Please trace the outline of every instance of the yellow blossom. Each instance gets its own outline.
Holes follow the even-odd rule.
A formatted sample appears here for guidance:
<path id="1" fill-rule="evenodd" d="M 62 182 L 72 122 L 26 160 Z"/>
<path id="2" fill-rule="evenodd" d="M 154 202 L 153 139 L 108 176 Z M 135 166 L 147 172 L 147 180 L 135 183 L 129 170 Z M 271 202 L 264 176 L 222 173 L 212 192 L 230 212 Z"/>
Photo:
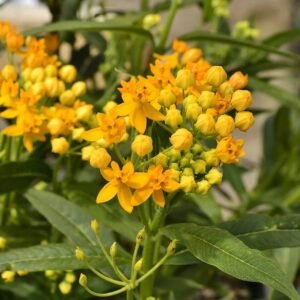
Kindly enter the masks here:
<path id="1" fill-rule="evenodd" d="M 1 72 L 1 74 L 4 79 L 5 80 L 9 80 L 16 81 L 17 77 L 17 73 L 16 68 L 12 65 L 9 64 L 5 65 Z"/>
<path id="2" fill-rule="evenodd" d="M 193 175 L 182 175 L 180 179 L 180 186 L 186 193 L 191 192 L 193 191 L 196 186 L 196 184 L 195 179 Z"/>
<path id="3" fill-rule="evenodd" d="M 95 151 L 95 148 L 93 146 L 89 145 L 89 146 L 84 147 L 81 149 L 82 159 L 83 160 L 90 160 L 91 154 L 92 156 L 93 151 Z"/>
<path id="4" fill-rule="evenodd" d="M 209 84 L 215 87 L 217 87 L 223 83 L 227 78 L 227 75 L 223 67 L 221 66 L 213 66 L 208 70 L 207 74 L 207 78 L 206 79 L 208 83 Z"/>
<path id="5" fill-rule="evenodd" d="M 247 109 L 252 103 L 252 98 L 251 93 L 247 90 L 238 90 L 234 92 L 231 99 L 231 105 L 238 111 L 242 111 Z"/>
<path id="6" fill-rule="evenodd" d="M 181 113 L 181 111 L 177 109 L 175 105 L 172 105 L 167 111 L 165 119 L 165 124 L 170 126 L 170 127 L 174 129 L 178 127 L 181 123 L 182 125 L 183 119 Z"/>
<path id="7" fill-rule="evenodd" d="M 16 273 L 12 271 L 4 271 L 3 273 L 2 271 L 1 278 L 2 278 L 4 282 L 9 283 L 14 281 Z"/>
<path id="8" fill-rule="evenodd" d="M 69 144 L 67 140 L 63 137 L 59 137 L 61 138 L 56 138 L 51 140 L 52 152 L 55 153 L 59 154 L 63 154 L 67 152 L 69 148 Z"/>
<path id="9" fill-rule="evenodd" d="M 63 105 L 69 106 L 72 106 L 74 104 L 75 100 L 75 95 L 73 91 L 74 90 L 65 90 L 61 95 L 60 93 L 59 100 Z"/>
<path id="10" fill-rule="evenodd" d="M 73 82 L 76 78 L 77 74 L 77 72 L 76 68 L 72 65 L 64 65 L 64 66 L 60 68 L 58 73 L 61 79 L 65 82 L 69 83 Z"/>
<path id="11" fill-rule="evenodd" d="M 213 92 L 209 91 L 203 91 L 200 95 L 197 101 L 201 106 L 203 109 L 207 109 L 213 107 L 214 107 L 215 103 L 215 94 Z"/>
<path id="12" fill-rule="evenodd" d="M 158 98 L 159 104 L 160 104 L 165 107 L 169 107 L 176 102 L 176 97 L 172 91 L 173 90 L 169 87 L 166 88 L 160 91 L 159 100 Z"/>
<path id="13" fill-rule="evenodd" d="M 206 180 L 202 180 L 198 182 L 197 183 L 196 192 L 203 195 L 207 193 L 211 187 L 210 183 Z"/>
<path id="14" fill-rule="evenodd" d="M 219 116 L 216 122 L 215 127 L 216 131 L 219 135 L 223 137 L 227 136 L 233 132 L 235 127 L 235 123 L 233 118 L 230 116 L 226 115 L 223 115 Z"/>
<path id="15" fill-rule="evenodd" d="M 193 141 L 193 137 L 192 133 L 188 130 L 184 128 L 181 128 L 177 130 L 176 131 L 170 138 L 170 141 L 174 148 L 174 149 L 179 150 L 188 150 L 192 145 Z"/>
<path id="16" fill-rule="evenodd" d="M 205 179 L 212 185 L 221 183 L 223 176 L 223 175 L 217 168 L 214 168 L 210 169 L 208 173 L 205 175 Z"/>
<path id="17" fill-rule="evenodd" d="M 248 77 L 247 75 L 243 75 L 242 72 L 238 71 L 239 72 L 235 72 L 229 79 L 229 82 L 234 89 L 236 90 L 243 89 L 248 83 Z"/>
<path id="18" fill-rule="evenodd" d="M 182 69 L 177 72 L 176 81 L 176 86 L 177 86 L 183 89 L 186 89 L 194 84 L 194 79 L 193 75 L 191 71 L 187 69 Z"/>
<path id="19" fill-rule="evenodd" d="M 131 189 L 140 189 L 144 187 L 149 181 L 149 177 L 147 173 L 135 172 L 133 164 L 131 162 L 127 162 L 121 170 L 117 163 L 113 161 L 111 164 L 111 168 L 101 169 L 101 173 L 105 180 L 109 181 L 100 191 L 97 197 L 96 203 L 103 203 L 109 201 L 117 195 L 119 202 L 122 207 L 126 212 L 131 213 L 133 209 L 132 201 L 132 194 Z"/>
<path id="20" fill-rule="evenodd" d="M 165 201 L 164 192 L 170 193 L 175 191 L 179 189 L 180 187 L 179 183 L 172 179 L 172 171 L 168 170 L 164 171 L 162 165 L 157 165 L 155 166 L 150 166 L 148 170 L 149 181 L 144 187 L 135 191 L 132 200 L 132 204 L 135 206 L 139 205 L 144 202 L 152 195 L 153 200 L 159 207 L 164 207 Z"/>
<path id="21" fill-rule="evenodd" d="M 76 97 L 78 97 L 82 96 L 86 94 L 86 88 L 87 90 L 86 83 L 83 81 L 78 81 L 73 84 L 71 89 Z"/>
<path id="22" fill-rule="evenodd" d="M 239 158 L 243 156 L 244 156 L 245 152 L 241 149 L 244 143 L 242 139 L 238 139 L 234 141 L 232 136 L 228 136 L 220 140 L 216 148 L 216 153 L 219 159 L 224 163 L 230 164 L 231 163 L 235 163 L 239 162 Z"/>
<path id="23" fill-rule="evenodd" d="M 92 152 L 89 160 L 90 164 L 93 168 L 97 168 L 102 169 L 107 167 L 111 161 L 111 157 L 110 155 L 105 148 L 99 148 L 92 151 Z"/>
<path id="24" fill-rule="evenodd" d="M 194 126 L 201 134 L 206 135 L 211 135 L 215 133 L 215 122 L 213 117 L 209 114 L 205 113 L 206 114 L 200 114 L 198 117 L 196 122 Z"/>
<path id="25" fill-rule="evenodd" d="M 60 291 L 63 295 L 66 295 L 70 293 L 72 289 L 72 287 L 71 283 L 70 283 L 66 281 L 63 281 L 59 283 L 58 287 Z"/>
<path id="26" fill-rule="evenodd" d="M 237 112 L 235 116 L 235 126 L 242 131 L 246 131 L 253 125 L 254 121 L 254 117 L 252 113 L 248 111 L 243 111 L 241 112 Z"/>
<path id="27" fill-rule="evenodd" d="M 196 48 L 192 48 L 188 50 L 182 55 L 181 61 L 184 65 L 185 64 L 198 61 L 201 57 L 202 56 L 202 52 L 201 49 Z"/>
<path id="28" fill-rule="evenodd" d="M 134 153 L 135 153 L 140 157 L 142 157 L 152 152 L 153 149 L 152 138 L 146 135 L 137 135 L 132 143 L 131 148 Z"/>

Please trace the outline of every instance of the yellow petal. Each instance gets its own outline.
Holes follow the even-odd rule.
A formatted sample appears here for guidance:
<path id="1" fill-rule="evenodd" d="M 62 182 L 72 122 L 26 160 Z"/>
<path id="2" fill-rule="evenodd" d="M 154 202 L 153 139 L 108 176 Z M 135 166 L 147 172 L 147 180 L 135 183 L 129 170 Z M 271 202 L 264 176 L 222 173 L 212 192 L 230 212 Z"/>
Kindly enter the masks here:
<path id="1" fill-rule="evenodd" d="M 7 109 L 1 113 L 1 117 L 9 119 L 11 118 L 15 118 L 18 114 L 18 112 L 16 110 L 12 109 Z"/>
<path id="2" fill-rule="evenodd" d="M 98 194 L 96 201 L 98 203 L 103 203 L 108 201 L 112 199 L 118 192 L 118 185 L 115 185 L 111 182 L 109 182 L 102 188 Z"/>
<path id="3" fill-rule="evenodd" d="M 123 166 L 122 170 L 124 174 L 128 174 L 129 175 L 134 173 L 134 168 L 133 163 L 129 161 L 130 162 L 128 162 Z"/>
<path id="4" fill-rule="evenodd" d="M 154 201 L 158 206 L 163 207 L 165 206 L 165 199 L 164 194 L 162 190 L 157 190 L 153 192 L 152 196 Z"/>
<path id="5" fill-rule="evenodd" d="M 18 136 L 23 134 L 24 133 L 22 129 L 19 127 L 15 125 L 12 125 L 7 127 L 2 130 L 2 134 L 5 134 L 11 136 Z"/>
<path id="6" fill-rule="evenodd" d="M 148 103 L 144 103 L 143 106 L 143 110 L 147 117 L 148 118 L 155 121 L 161 121 L 165 119 L 165 116 L 157 110 L 150 104 Z"/>
<path id="7" fill-rule="evenodd" d="M 109 181 L 113 180 L 114 177 L 114 173 L 112 169 L 110 168 L 106 168 L 104 169 L 100 169 L 100 172 L 102 176 L 105 180 Z"/>
<path id="8" fill-rule="evenodd" d="M 140 108 L 136 108 L 131 116 L 131 120 L 133 125 L 137 130 L 140 133 L 144 133 L 146 129 L 147 121 L 144 111 Z"/>
<path id="9" fill-rule="evenodd" d="M 99 128 L 95 128 L 84 132 L 81 136 L 84 140 L 91 141 L 96 141 L 101 138 L 102 138 L 103 135 L 101 129 Z"/>
<path id="10" fill-rule="evenodd" d="M 163 190 L 169 193 L 173 192 L 179 189 L 180 188 L 180 184 L 174 180 L 167 180 L 169 181 L 165 182 Z"/>
<path id="11" fill-rule="evenodd" d="M 133 209 L 133 207 L 131 204 L 132 194 L 129 188 L 124 184 L 123 184 L 119 186 L 118 191 L 118 196 L 119 202 L 121 206 L 126 212 L 131 213 Z"/>
<path id="12" fill-rule="evenodd" d="M 151 195 L 153 193 L 153 189 L 149 188 L 145 187 L 147 188 L 140 189 L 135 191 L 133 196 L 131 204 L 134 206 L 140 205 L 141 204 L 147 200 Z"/>
<path id="13" fill-rule="evenodd" d="M 134 108 L 134 104 L 130 103 L 123 103 L 118 105 L 112 110 L 115 111 L 116 111 L 117 115 L 121 116 L 125 116 L 129 115 Z"/>
<path id="14" fill-rule="evenodd" d="M 149 177 L 147 173 L 146 173 L 138 172 L 140 173 L 135 173 L 129 177 L 128 182 L 127 180 L 127 185 L 134 189 L 139 189 L 143 187 L 148 183 L 149 179 Z"/>
<path id="15" fill-rule="evenodd" d="M 23 140 L 23 144 L 27 151 L 31 152 L 33 148 L 32 140 L 32 136 L 27 134 L 25 134 Z"/>

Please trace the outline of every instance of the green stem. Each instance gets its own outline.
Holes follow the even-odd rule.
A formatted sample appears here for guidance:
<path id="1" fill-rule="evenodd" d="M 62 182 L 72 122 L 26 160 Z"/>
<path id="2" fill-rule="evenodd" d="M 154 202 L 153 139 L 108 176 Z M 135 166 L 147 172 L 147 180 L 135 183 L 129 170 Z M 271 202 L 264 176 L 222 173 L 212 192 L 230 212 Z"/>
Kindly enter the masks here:
<path id="1" fill-rule="evenodd" d="M 126 161 L 123 157 L 117 145 L 115 143 L 113 147 L 115 153 L 120 161 L 123 165 L 127 162 Z"/>
<path id="2" fill-rule="evenodd" d="M 59 190 L 59 186 L 58 175 L 61 165 L 63 158 L 63 157 L 61 154 L 57 159 L 54 166 L 53 170 L 52 183 L 53 187 L 53 191 L 56 192 Z"/>
<path id="3" fill-rule="evenodd" d="M 169 14 L 168 14 L 166 22 L 164 26 L 160 37 L 160 41 L 157 48 L 158 52 L 162 52 L 164 49 L 173 21 L 177 11 L 178 6 L 182 3 L 182 0 L 173 0 L 170 9 Z"/>
<path id="4" fill-rule="evenodd" d="M 124 287 L 115 291 L 107 293 L 98 293 L 93 291 L 89 288 L 86 286 L 84 286 L 84 289 L 89 293 L 94 296 L 99 297 L 108 297 L 120 294 L 128 290 L 129 287 L 127 286 Z"/>

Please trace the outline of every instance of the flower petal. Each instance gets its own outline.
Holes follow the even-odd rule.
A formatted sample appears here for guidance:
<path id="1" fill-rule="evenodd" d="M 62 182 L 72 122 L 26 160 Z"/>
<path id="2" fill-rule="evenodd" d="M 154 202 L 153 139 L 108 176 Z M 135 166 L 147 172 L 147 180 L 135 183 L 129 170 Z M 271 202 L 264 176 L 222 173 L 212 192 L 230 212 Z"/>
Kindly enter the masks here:
<path id="1" fill-rule="evenodd" d="M 165 116 L 157 110 L 150 104 L 148 103 L 144 103 L 143 106 L 143 110 L 147 117 L 148 118 L 155 121 L 161 121 L 165 119 Z"/>
<path id="2" fill-rule="evenodd" d="M 103 136 L 102 132 L 100 128 L 95 128 L 84 132 L 81 136 L 84 140 L 89 141 L 96 141 L 101 138 L 103 137 Z"/>
<path id="3" fill-rule="evenodd" d="M 13 109 L 7 109 L 0 114 L 1 116 L 1 117 L 9 119 L 14 118 L 18 115 L 18 111 Z"/>
<path id="4" fill-rule="evenodd" d="M 155 203 L 160 207 L 164 207 L 165 205 L 165 199 L 164 194 L 162 190 L 157 190 L 153 192 L 152 196 Z"/>
<path id="5" fill-rule="evenodd" d="M 25 134 L 23 138 L 23 144 L 27 151 L 31 152 L 33 148 L 32 140 L 32 136 L 28 134 Z"/>
<path id="6" fill-rule="evenodd" d="M 132 199 L 131 203 L 133 206 L 137 206 L 141 204 L 147 200 L 151 195 L 153 193 L 153 189 L 145 187 L 146 188 L 140 189 L 135 191 L 133 196 Z"/>
<path id="7" fill-rule="evenodd" d="M 139 189 L 143 187 L 148 183 L 149 179 L 149 177 L 147 173 L 137 172 L 130 176 L 127 182 L 127 185 L 134 189 Z"/>
<path id="8" fill-rule="evenodd" d="M 139 133 L 144 133 L 146 129 L 147 121 L 146 116 L 144 112 L 141 108 L 136 108 L 133 112 L 131 116 L 131 121 L 133 125 L 133 127 L 135 127 Z"/>
<path id="9" fill-rule="evenodd" d="M 11 136 L 18 136 L 23 134 L 24 133 L 22 129 L 16 125 L 12 125 L 7 127 L 2 130 L 2 134 L 8 135 Z"/>
<path id="10" fill-rule="evenodd" d="M 119 189 L 118 185 L 116 185 L 111 182 L 110 182 L 103 186 L 103 187 L 98 194 L 96 201 L 96 203 L 102 203 L 106 202 L 110 200 L 117 194 Z"/>
<path id="11" fill-rule="evenodd" d="M 112 169 L 110 168 L 106 168 L 104 169 L 100 169 L 100 172 L 102 176 L 105 180 L 109 181 L 113 180 L 114 177 L 114 173 Z"/>
<path id="12" fill-rule="evenodd" d="M 175 191 L 179 189 L 180 188 L 180 184 L 174 180 L 170 180 L 172 179 L 165 181 L 164 184 L 163 190 L 166 192 L 170 193 Z"/>
<path id="13" fill-rule="evenodd" d="M 130 175 L 134 173 L 134 168 L 133 163 L 129 161 L 130 162 L 128 162 L 123 166 L 122 171 L 123 174 Z"/>
<path id="14" fill-rule="evenodd" d="M 118 189 L 118 196 L 119 202 L 121 206 L 126 212 L 131 213 L 133 209 L 133 207 L 131 204 L 132 194 L 129 188 L 125 184 L 121 184 Z"/>
<path id="15" fill-rule="evenodd" d="M 118 105 L 114 108 L 113 107 L 113 111 L 117 113 L 117 115 L 122 116 L 126 116 L 130 114 L 134 108 L 134 104 L 132 103 L 122 103 Z"/>

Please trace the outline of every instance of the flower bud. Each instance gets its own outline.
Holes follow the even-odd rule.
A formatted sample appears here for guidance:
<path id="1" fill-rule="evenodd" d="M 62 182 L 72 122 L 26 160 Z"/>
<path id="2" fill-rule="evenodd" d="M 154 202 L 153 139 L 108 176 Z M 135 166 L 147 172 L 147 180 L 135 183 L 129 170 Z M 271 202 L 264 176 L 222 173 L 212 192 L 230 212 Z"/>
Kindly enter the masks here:
<path id="1" fill-rule="evenodd" d="M 172 166 L 170 166 L 171 175 L 171 179 L 176 180 L 174 181 L 179 182 L 180 180 L 180 176 L 181 172 L 177 169 L 172 168 Z M 172 163 L 171 165 L 173 165 Z"/>
<path id="2" fill-rule="evenodd" d="M 32 84 L 33 85 L 31 81 L 26 81 L 28 82 L 25 82 L 23 86 L 24 86 L 24 90 L 27 91 L 32 88 Z"/>
<path id="3" fill-rule="evenodd" d="M 93 151 L 95 151 L 95 148 L 94 147 L 90 145 L 90 146 L 83 147 L 81 150 L 82 160 L 90 160 L 90 158 L 92 154 Z"/>
<path id="4" fill-rule="evenodd" d="M 167 110 L 167 113 L 165 117 L 165 124 L 170 126 L 170 127 L 174 129 L 178 127 L 181 123 L 182 125 L 183 119 L 181 113 L 181 111 L 177 109 L 173 108 Z"/>
<path id="5" fill-rule="evenodd" d="M 198 48 L 192 48 L 188 50 L 183 54 L 181 61 L 183 65 L 184 64 L 196 62 L 202 57 L 202 51 Z"/>
<path id="6" fill-rule="evenodd" d="M 206 180 L 212 185 L 221 183 L 223 176 L 223 175 L 218 169 L 214 168 L 212 168 L 205 176 Z"/>
<path id="7" fill-rule="evenodd" d="M 64 295 L 66 295 L 70 293 L 72 289 L 72 285 L 69 282 L 63 281 L 58 285 L 60 292 Z"/>
<path id="8" fill-rule="evenodd" d="M 46 270 L 44 274 L 45 274 L 46 277 L 51 280 L 56 280 L 58 275 L 56 271 L 54 270 Z"/>
<path id="9" fill-rule="evenodd" d="M 72 129 L 72 139 L 78 141 L 82 141 L 82 137 L 81 137 L 82 135 L 85 131 L 86 130 L 82 127 L 78 128 L 76 128 Z"/>
<path id="10" fill-rule="evenodd" d="M 45 76 L 48 77 L 56 77 L 57 75 L 57 68 L 53 65 L 47 65 L 44 70 L 45 72 Z"/>
<path id="11" fill-rule="evenodd" d="M 71 90 L 72 90 L 75 96 L 75 97 L 79 97 L 84 95 L 86 94 L 87 86 L 86 88 L 86 83 L 83 81 L 79 81 L 75 82 L 72 86 Z"/>
<path id="12" fill-rule="evenodd" d="M 106 114 L 107 113 L 110 112 L 113 108 L 117 106 L 117 103 L 113 101 L 109 101 L 104 105 L 103 110 Z"/>
<path id="13" fill-rule="evenodd" d="M 202 153 L 203 158 L 207 164 L 207 165 L 214 166 L 218 166 L 219 164 L 219 159 L 216 152 L 216 149 L 212 149 L 208 151 Z"/>
<path id="14" fill-rule="evenodd" d="M 75 67 L 72 65 L 66 65 L 62 67 L 61 67 L 59 71 L 59 75 L 61 79 L 65 82 L 70 83 L 74 81 L 77 75 L 77 71 Z"/>
<path id="15" fill-rule="evenodd" d="M 176 86 L 177 86 L 183 89 L 187 89 L 189 87 L 194 84 L 194 79 L 193 75 L 190 70 L 186 69 L 182 69 L 177 72 L 176 81 Z"/>
<path id="16" fill-rule="evenodd" d="M 20 276 L 24 276 L 28 275 L 28 271 L 24 270 L 20 270 L 16 272 L 18 276 L 19 275 Z"/>
<path id="17" fill-rule="evenodd" d="M 231 105 L 238 111 L 243 111 L 247 109 L 252 103 L 252 98 L 251 93 L 247 90 L 238 90 L 234 92 L 231 99 Z"/>
<path id="18" fill-rule="evenodd" d="M 68 106 L 72 106 L 74 104 L 75 100 L 75 95 L 73 91 L 71 90 L 68 90 L 64 91 L 64 92 L 60 94 L 59 99 L 59 100 L 63 105 Z"/>
<path id="19" fill-rule="evenodd" d="M 5 248 L 7 243 L 7 240 L 3 237 L 1 235 L 0 240 L 0 250 L 6 249 Z"/>
<path id="20" fill-rule="evenodd" d="M 176 162 L 181 159 L 181 155 L 180 151 L 173 148 L 169 150 L 166 153 L 166 154 L 169 158 L 171 162 Z"/>
<path id="21" fill-rule="evenodd" d="M 174 149 L 179 150 L 187 150 L 192 146 L 193 142 L 193 137 L 192 133 L 188 130 L 184 128 L 179 128 L 181 129 L 176 130 L 176 132 L 172 134 L 171 138 L 170 136 L 170 141 L 174 148 Z"/>
<path id="22" fill-rule="evenodd" d="M 180 167 L 183 168 L 190 166 L 191 159 L 187 157 L 183 157 L 180 161 Z"/>
<path id="23" fill-rule="evenodd" d="M 58 95 L 62 94 L 65 90 L 65 84 L 62 80 L 58 80 Z"/>
<path id="24" fill-rule="evenodd" d="M 198 102 L 196 101 L 198 100 L 196 96 L 194 95 L 190 95 L 186 97 L 183 100 L 183 106 L 186 108 L 190 105 Z"/>
<path id="25" fill-rule="evenodd" d="M 163 165 L 161 166 L 166 167 L 169 159 L 168 156 L 163 153 L 160 153 L 153 158 L 155 164 L 158 165 Z"/>
<path id="26" fill-rule="evenodd" d="M 87 285 L 88 279 L 87 281 L 87 276 L 85 274 L 81 273 L 80 276 L 79 280 L 79 284 L 84 287 Z"/>
<path id="27" fill-rule="evenodd" d="M 198 103 L 200 104 L 203 109 L 207 109 L 215 106 L 215 93 L 214 93 L 210 91 L 203 91 L 200 95 L 198 99 Z"/>
<path id="28" fill-rule="evenodd" d="M 248 111 L 243 111 L 241 112 L 237 112 L 235 116 L 235 126 L 242 131 L 246 131 L 253 125 L 254 121 L 254 117 L 252 113 Z"/>
<path id="29" fill-rule="evenodd" d="M 193 169 L 189 168 L 184 168 L 182 174 L 183 175 L 190 176 L 194 176 L 194 174 Z"/>
<path id="30" fill-rule="evenodd" d="M 77 259 L 83 261 L 85 259 L 85 255 L 81 248 L 77 247 L 75 251 L 75 255 Z"/>
<path id="31" fill-rule="evenodd" d="M 230 81 L 226 81 L 220 85 L 218 89 L 218 90 L 222 97 L 229 96 L 227 95 L 232 95 L 234 91 L 234 90 L 230 83 L 228 82 Z"/>
<path id="32" fill-rule="evenodd" d="M 30 80 L 33 82 L 39 82 L 43 81 L 45 77 L 45 73 L 43 68 L 39 67 L 37 68 L 32 69 L 31 73 L 30 74 Z"/>
<path id="33" fill-rule="evenodd" d="M 194 121 L 196 121 L 198 117 L 202 112 L 202 110 L 201 106 L 197 103 L 192 103 L 186 107 L 186 117 L 191 120 Z"/>
<path id="34" fill-rule="evenodd" d="M 21 75 L 22 77 L 25 82 L 30 81 L 30 77 L 32 69 L 30 68 L 25 68 L 21 73 Z"/>
<path id="35" fill-rule="evenodd" d="M 136 273 L 140 271 L 142 269 L 143 265 L 143 259 L 142 258 L 140 259 L 136 262 L 134 266 L 134 270 Z"/>
<path id="36" fill-rule="evenodd" d="M 167 249 L 167 255 L 173 255 L 175 253 L 176 249 L 176 245 L 177 241 L 176 240 L 172 240 L 168 246 Z"/>
<path id="37" fill-rule="evenodd" d="M 216 132 L 221 136 L 223 137 L 227 136 L 233 132 L 235 127 L 235 125 L 234 121 L 232 117 L 227 115 L 222 115 L 220 116 L 219 116 L 215 125 Z"/>
<path id="38" fill-rule="evenodd" d="M 47 127 L 51 135 L 57 135 L 61 134 L 64 130 L 65 125 L 63 121 L 61 119 L 57 118 L 53 118 L 48 122 Z"/>
<path id="39" fill-rule="evenodd" d="M 187 193 L 190 192 L 192 192 L 196 186 L 196 184 L 195 179 L 193 175 L 182 175 L 180 179 L 180 185 L 182 190 Z"/>
<path id="40" fill-rule="evenodd" d="M 93 106 L 89 104 L 86 104 L 76 109 L 76 116 L 78 120 L 86 122 L 89 120 L 93 113 Z"/>
<path id="41" fill-rule="evenodd" d="M 234 89 L 236 90 L 243 89 L 248 83 L 248 77 L 247 75 L 243 75 L 242 72 L 238 71 L 239 72 L 235 72 L 229 79 L 229 82 Z"/>
<path id="42" fill-rule="evenodd" d="M 165 107 L 169 107 L 176 102 L 176 97 L 170 88 L 166 88 L 162 90 L 161 89 L 160 94 L 158 100 L 159 104 L 160 104 Z"/>
<path id="43" fill-rule="evenodd" d="M 138 155 L 139 157 L 143 157 L 148 154 L 152 152 L 153 149 L 152 138 L 146 135 L 140 135 L 137 135 L 132 143 L 131 147 L 132 151 Z"/>
<path id="44" fill-rule="evenodd" d="M 1 74 L 4 80 L 9 80 L 16 81 L 17 77 L 17 72 L 14 66 L 9 64 L 8 64 L 6 65 L 5 65 L 1 72 Z"/>
<path id="45" fill-rule="evenodd" d="M 136 243 L 140 243 L 144 240 L 145 234 L 145 228 L 142 228 L 138 233 L 136 239 Z"/>
<path id="46" fill-rule="evenodd" d="M 76 281 L 76 277 L 74 273 L 72 272 L 67 272 L 65 276 L 64 280 L 69 283 L 74 283 Z"/>
<path id="47" fill-rule="evenodd" d="M 206 135 L 211 135 L 215 133 L 215 123 L 214 119 L 211 115 L 204 113 L 206 114 L 200 114 L 197 119 L 197 121 L 194 126 L 201 134 Z"/>
<path id="48" fill-rule="evenodd" d="M 203 160 L 198 160 L 192 163 L 192 167 L 196 175 L 197 174 L 204 174 L 206 171 L 206 162 Z"/>
<path id="49" fill-rule="evenodd" d="M 50 97 L 55 97 L 59 95 L 60 87 L 58 79 L 54 77 L 48 77 L 50 78 L 46 78 L 44 82 L 45 84 L 47 95 Z"/>
<path id="50" fill-rule="evenodd" d="M 95 234 L 98 234 L 100 229 L 99 223 L 98 223 L 96 219 L 93 219 L 91 222 L 91 228 Z"/>
<path id="51" fill-rule="evenodd" d="M 15 277 L 15 275 L 16 273 L 12 271 L 4 271 L 3 273 L 2 271 L 1 277 L 5 283 L 9 283 L 14 281 Z"/>
<path id="52" fill-rule="evenodd" d="M 38 82 L 34 83 L 31 87 L 31 90 L 33 94 L 42 98 L 45 96 L 46 92 L 46 88 L 44 82 Z"/>
<path id="53" fill-rule="evenodd" d="M 202 180 L 198 182 L 197 181 L 197 185 L 196 192 L 203 195 L 207 193 L 211 187 L 210 183 L 206 180 Z"/>
<path id="54" fill-rule="evenodd" d="M 110 250 L 110 255 L 113 259 L 116 255 L 117 253 L 117 243 L 115 242 L 111 245 Z"/>
<path id="55" fill-rule="evenodd" d="M 217 87 L 223 83 L 227 79 L 227 75 L 223 67 L 219 66 L 213 66 L 208 70 L 207 74 L 207 78 L 206 79 L 208 84 L 213 85 L 211 86 Z"/>
<path id="56" fill-rule="evenodd" d="M 93 151 L 92 151 L 89 162 L 90 162 L 90 165 L 94 168 L 103 169 L 107 167 L 111 161 L 111 157 L 105 148 L 100 148 Z"/>
<path id="57" fill-rule="evenodd" d="M 161 16 L 158 14 L 147 14 L 143 19 L 143 28 L 148 29 L 150 29 L 155 26 L 159 24 L 161 19 Z"/>
<path id="58" fill-rule="evenodd" d="M 191 151 L 195 154 L 198 154 L 202 152 L 203 150 L 203 146 L 200 144 L 194 144 L 192 148 L 191 147 Z"/>
<path id="59" fill-rule="evenodd" d="M 178 163 L 174 163 L 174 162 L 170 164 L 169 167 L 170 169 L 178 171 L 180 170 L 179 164 Z"/>
<path id="60" fill-rule="evenodd" d="M 69 144 L 67 140 L 63 137 L 59 137 L 61 138 L 56 138 L 51 140 L 52 152 L 55 153 L 59 154 L 63 154 L 67 152 L 69 148 Z"/>

